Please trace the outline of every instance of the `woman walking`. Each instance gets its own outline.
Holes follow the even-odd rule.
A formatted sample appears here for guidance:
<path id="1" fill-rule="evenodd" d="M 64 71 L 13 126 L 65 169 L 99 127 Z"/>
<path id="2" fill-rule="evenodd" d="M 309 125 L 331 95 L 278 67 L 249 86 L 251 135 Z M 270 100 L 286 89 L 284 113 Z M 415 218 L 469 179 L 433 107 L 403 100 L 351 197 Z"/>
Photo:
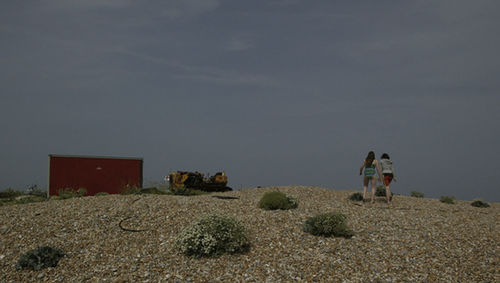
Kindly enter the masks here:
<path id="1" fill-rule="evenodd" d="M 366 192 L 369 184 L 371 181 L 371 192 L 372 190 L 371 203 L 373 204 L 375 199 L 376 177 L 377 172 L 381 183 L 382 181 L 382 176 L 379 163 L 375 158 L 375 155 L 373 151 L 370 151 L 364 161 L 360 169 L 360 174 L 361 176 L 364 168 L 363 189 L 363 201 L 367 200 L 366 199 Z"/>
<path id="2" fill-rule="evenodd" d="M 389 186 L 392 180 L 396 181 L 396 179 L 394 173 L 394 166 L 392 161 L 387 153 L 383 153 L 381 157 L 380 162 L 381 167 L 386 191 L 386 198 L 388 206 L 392 200 L 392 195 Z"/>

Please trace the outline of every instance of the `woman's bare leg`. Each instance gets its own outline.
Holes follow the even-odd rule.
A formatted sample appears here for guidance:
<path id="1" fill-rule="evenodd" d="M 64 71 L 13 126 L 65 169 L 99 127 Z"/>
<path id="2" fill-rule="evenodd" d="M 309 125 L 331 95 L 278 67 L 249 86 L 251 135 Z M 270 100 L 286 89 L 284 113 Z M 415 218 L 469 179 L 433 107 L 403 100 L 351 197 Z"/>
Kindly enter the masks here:
<path id="1" fill-rule="evenodd" d="M 368 187 L 368 183 L 369 181 L 367 177 L 364 177 L 363 180 L 363 201 L 367 200 L 366 199 L 366 192 Z"/>
<path id="2" fill-rule="evenodd" d="M 376 180 L 375 175 L 371 180 L 371 189 L 372 193 L 371 202 L 373 204 L 375 200 L 375 194 L 376 184 Z"/>
<path id="3" fill-rule="evenodd" d="M 391 197 L 392 195 L 390 189 L 390 187 L 388 186 L 384 187 L 386 188 L 386 196 L 387 204 L 389 205 L 391 201 Z"/>

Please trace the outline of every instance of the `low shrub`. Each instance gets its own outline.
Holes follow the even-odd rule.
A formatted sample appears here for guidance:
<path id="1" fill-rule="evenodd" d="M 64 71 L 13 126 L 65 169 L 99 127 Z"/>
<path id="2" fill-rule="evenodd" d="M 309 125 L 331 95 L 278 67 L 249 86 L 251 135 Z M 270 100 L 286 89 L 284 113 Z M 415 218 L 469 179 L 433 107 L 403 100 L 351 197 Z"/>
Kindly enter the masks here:
<path id="1" fill-rule="evenodd" d="M 338 213 L 325 213 L 317 215 L 306 220 L 303 226 L 304 231 L 313 235 L 328 237 L 332 236 L 349 238 L 353 236 L 353 232 L 347 227 L 346 222 L 346 218 L 344 214 Z"/>
<path id="2" fill-rule="evenodd" d="M 375 196 L 380 197 L 385 197 L 386 195 L 386 190 L 385 186 L 380 185 L 376 187 Z"/>
<path id="3" fill-rule="evenodd" d="M 386 190 L 385 186 L 381 185 L 380 185 L 376 187 L 375 196 L 380 197 L 386 197 Z M 390 201 L 397 194 L 392 191 L 391 192 Z"/>
<path id="4" fill-rule="evenodd" d="M 293 209 L 298 207 L 298 199 L 292 196 L 288 196 L 281 192 L 276 191 L 272 192 L 266 192 L 259 202 L 259 207 L 266 210 L 275 210 L 279 209 L 284 210 Z"/>
<path id="5" fill-rule="evenodd" d="M 455 202 L 455 197 L 453 196 L 441 196 L 440 201 L 443 203 L 450 204 L 454 204 Z"/>
<path id="6" fill-rule="evenodd" d="M 19 196 L 24 195 L 24 192 L 18 190 L 14 190 L 14 189 L 9 188 L 5 190 L 0 192 L 0 198 L 5 198 L 14 199 L 14 198 Z"/>
<path id="7" fill-rule="evenodd" d="M 290 196 L 287 195 L 287 197 L 289 205 L 289 209 L 293 209 L 298 207 L 298 199 L 296 197 Z"/>
<path id="8" fill-rule="evenodd" d="M 29 251 L 21 255 L 16 265 L 16 269 L 29 269 L 38 270 L 49 267 L 56 267 L 60 259 L 65 255 L 63 251 L 59 249 L 46 246 L 42 246 L 35 249 Z"/>
<path id="9" fill-rule="evenodd" d="M 94 195 L 96 196 L 105 196 L 110 194 L 107 192 L 99 192 Z"/>
<path id="10" fill-rule="evenodd" d="M 49 200 L 45 197 L 33 196 L 24 196 L 22 197 L 18 197 L 11 203 L 14 204 L 23 204 L 37 202 L 41 202 Z"/>
<path id="11" fill-rule="evenodd" d="M 120 192 L 120 194 L 124 195 L 139 194 L 141 193 L 141 188 L 137 186 L 128 184 L 124 186 Z"/>
<path id="12" fill-rule="evenodd" d="M 236 220 L 230 217 L 216 214 L 211 214 L 201 218 L 183 230 L 176 239 L 175 246 L 184 254 L 188 256 L 198 257 L 207 256 L 218 256 L 224 253 L 234 253 L 248 251 L 249 245 L 246 229 Z"/>
<path id="13" fill-rule="evenodd" d="M 26 192 L 10 189 L 0 192 L 0 205 L 22 204 L 36 202 L 41 202 L 47 200 L 47 195 L 46 191 L 38 190 L 33 190 Z"/>
<path id="14" fill-rule="evenodd" d="M 471 204 L 471 206 L 483 208 L 491 207 L 490 206 L 488 203 L 486 203 L 479 199 L 475 199 Z"/>
<path id="15" fill-rule="evenodd" d="M 36 189 L 31 191 L 30 190 L 29 195 L 30 195 L 38 197 L 42 197 L 47 198 L 47 192 L 46 190 Z"/>
<path id="16" fill-rule="evenodd" d="M 141 190 L 141 194 L 157 194 L 161 195 L 163 194 L 167 194 L 166 192 L 158 189 L 159 188 L 153 187 L 147 187 L 149 188 L 144 188 Z"/>
<path id="17" fill-rule="evenodd" d="M 80 188 L 76 190 L 75 190 L 71 188 L 64 188 L 66 189 L 61 189 L 57 191 L 58 193 L 59 199 L 67 199 L 72 198 L 81 197 L 85 195 L 87 191 L 85 188 Z"/>
<path id="18" fill-rule="evenodd" d="M 357 192 L 355 193 L 353 193 L 349 198 L 349 200 L 354 201 L 362 201 L 363 199 L 363 195 L 361 193 Z"/>
<path id="19" fill-rule="evenodd" d="M 424 193 L 417 191 L 413 190 L 415 191 L 411 191 L 411 197 L 422 198 L 424 198 Z"/>
<path id="20" fill-rule="evenodd" d="M 169 189 L 170 194 L 177 195 L 182 195 L 186 196 L 199 195 L 206 194 L 208 193 L 203 191 L 187 188 L 183 186 L 181 187 L 177 187 L 171 186 Z"/>

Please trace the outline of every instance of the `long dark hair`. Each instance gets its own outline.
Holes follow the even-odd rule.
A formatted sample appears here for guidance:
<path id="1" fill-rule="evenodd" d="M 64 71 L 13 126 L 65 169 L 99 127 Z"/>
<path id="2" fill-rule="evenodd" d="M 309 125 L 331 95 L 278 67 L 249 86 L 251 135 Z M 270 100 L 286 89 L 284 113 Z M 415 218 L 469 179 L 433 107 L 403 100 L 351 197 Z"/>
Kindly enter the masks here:
<path id="1" fill-rule="evenodd" d="M 381 157 L 381 159 L 390 159 L 389 155 L 387 153 L 383 153 Z"/>
<path id="2" fill-rule="evenodd" d="M 370 151 L 367 156 L 365 160 L 365 166 L 371 166 L 373 162 L 375 159 L 375 155 L 373 151 Z"/>

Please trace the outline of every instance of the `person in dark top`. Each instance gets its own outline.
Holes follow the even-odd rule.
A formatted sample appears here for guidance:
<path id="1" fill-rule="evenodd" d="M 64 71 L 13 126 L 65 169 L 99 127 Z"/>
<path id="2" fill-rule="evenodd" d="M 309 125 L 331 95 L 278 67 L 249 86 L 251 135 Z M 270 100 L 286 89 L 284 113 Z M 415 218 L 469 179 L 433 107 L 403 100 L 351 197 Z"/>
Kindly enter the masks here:
<path id="1" fill-rule="evenodd" d="M 393 162 L 392 161 L 387 153 L 385 153 L 381 155 L 380 164 L 382 171 L 386 193 L 386 197 L 387 203 L 389 206 L 392 200 L 392 194 L 390 190 L 390 186 L 389 186 L 392 180 L 397 181 L 395 175 Z"/>

